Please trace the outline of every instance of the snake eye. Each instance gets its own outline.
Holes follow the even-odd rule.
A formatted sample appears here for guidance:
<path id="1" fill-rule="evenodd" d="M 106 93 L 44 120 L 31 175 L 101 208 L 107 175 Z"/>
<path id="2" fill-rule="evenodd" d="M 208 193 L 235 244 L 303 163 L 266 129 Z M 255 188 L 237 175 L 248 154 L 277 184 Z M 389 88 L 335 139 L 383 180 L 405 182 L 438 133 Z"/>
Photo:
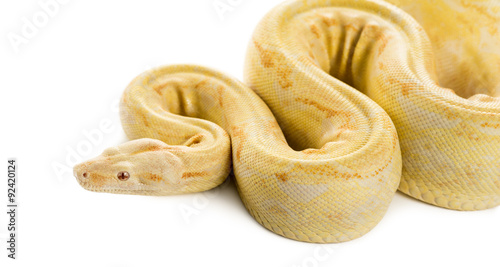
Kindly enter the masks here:
<path id="1" fill-rule="evenodd" d="M 117 178 L 122 181 L 128 180 L 130 178 L 130 174 L 128 172 L 124 171 L 120 171 L 117 175 Z"/>

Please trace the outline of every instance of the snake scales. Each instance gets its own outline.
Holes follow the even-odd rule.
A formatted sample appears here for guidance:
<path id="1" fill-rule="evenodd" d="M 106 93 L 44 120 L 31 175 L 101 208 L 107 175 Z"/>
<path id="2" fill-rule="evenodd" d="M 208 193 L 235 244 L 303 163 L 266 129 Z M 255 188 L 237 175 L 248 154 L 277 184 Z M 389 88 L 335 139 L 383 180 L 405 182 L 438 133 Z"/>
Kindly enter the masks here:
<path id="1" fill-rule="evenodd" d="M 105 150 L 101 156 L 74 167 L 76 179 L 85 189 L 101 192 L 156 195 L 167 195 L 208 190 L 223 182 L 233 167 L 238 190 L 246 208 L 259 223 L 277 234 L 297 240 L 322 243 L 347 241 L 362 236 L 381 220 L 397 188 L 408 195 L 434 205 L 457 210 L 480 210 L 500 205 L 500 56 L 498 27 L 500 22 L 500 6 L 492 1 L 391 1 L 405 11 L 383 1 L 306 0 L 285 2 L 268 13 L 259 24 L 249 44 L 245 66 L 245 84 L 220 72 L 199 66 L 177 65 L 154 69 L 135 78 L 124 92 L 121 103 L 121 120 L 126 134 L 133 141 Z"/>

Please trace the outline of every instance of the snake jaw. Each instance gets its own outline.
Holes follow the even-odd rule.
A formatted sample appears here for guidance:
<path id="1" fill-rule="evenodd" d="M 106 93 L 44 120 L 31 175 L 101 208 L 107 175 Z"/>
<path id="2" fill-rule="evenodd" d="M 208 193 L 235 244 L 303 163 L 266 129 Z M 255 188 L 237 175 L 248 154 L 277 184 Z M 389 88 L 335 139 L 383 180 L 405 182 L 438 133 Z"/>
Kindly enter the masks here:
<path id="1" fill-rule="evenodd" d="M 96 186 L 84 181 L 79 181 L 80 185 L 86 190 L 93 192 L 104 193 L 118 194 L 137 195 L 161 195 L 161 190 L 158 188 L 151 186 L 146 185 L 133 188 L 129 189 L 119 188 L 115 188 L 109 187 L 105 188 Z"/>

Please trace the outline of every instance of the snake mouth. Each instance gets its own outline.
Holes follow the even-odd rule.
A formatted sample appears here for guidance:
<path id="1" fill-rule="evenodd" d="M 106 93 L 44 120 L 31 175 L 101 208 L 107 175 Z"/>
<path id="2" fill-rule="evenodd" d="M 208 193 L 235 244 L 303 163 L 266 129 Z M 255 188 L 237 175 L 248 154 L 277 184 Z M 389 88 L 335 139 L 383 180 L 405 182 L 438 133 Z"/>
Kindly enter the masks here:
<path id="1" fill-rule="evenodd" d="M 96 186 L 90 183 L 84 181 L 78 180 L 80 186 L 89 191 L 101 193 L 121 194 L 136 195 L 159 195 L 161 190 L 158 188 L 154 188 L 150 186 L 146 185 L 133 185 L 137 188 L 125 188 L 109 186 Z"/>

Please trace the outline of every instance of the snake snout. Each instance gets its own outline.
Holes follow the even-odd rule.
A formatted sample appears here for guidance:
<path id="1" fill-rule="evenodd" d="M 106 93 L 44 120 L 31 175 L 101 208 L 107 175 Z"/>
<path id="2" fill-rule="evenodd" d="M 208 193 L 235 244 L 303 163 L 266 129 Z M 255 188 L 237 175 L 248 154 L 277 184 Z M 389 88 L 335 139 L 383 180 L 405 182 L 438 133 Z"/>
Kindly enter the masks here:
<path id="1" fill-rule="evenodd" d="M 73 173 L 75 177 L 78 181 L 82 181 L 88 178 L 89 176 L 89 172 L 83 167 L 86 167 L 82 164 L 79 164 L 74 166 Z"/>

